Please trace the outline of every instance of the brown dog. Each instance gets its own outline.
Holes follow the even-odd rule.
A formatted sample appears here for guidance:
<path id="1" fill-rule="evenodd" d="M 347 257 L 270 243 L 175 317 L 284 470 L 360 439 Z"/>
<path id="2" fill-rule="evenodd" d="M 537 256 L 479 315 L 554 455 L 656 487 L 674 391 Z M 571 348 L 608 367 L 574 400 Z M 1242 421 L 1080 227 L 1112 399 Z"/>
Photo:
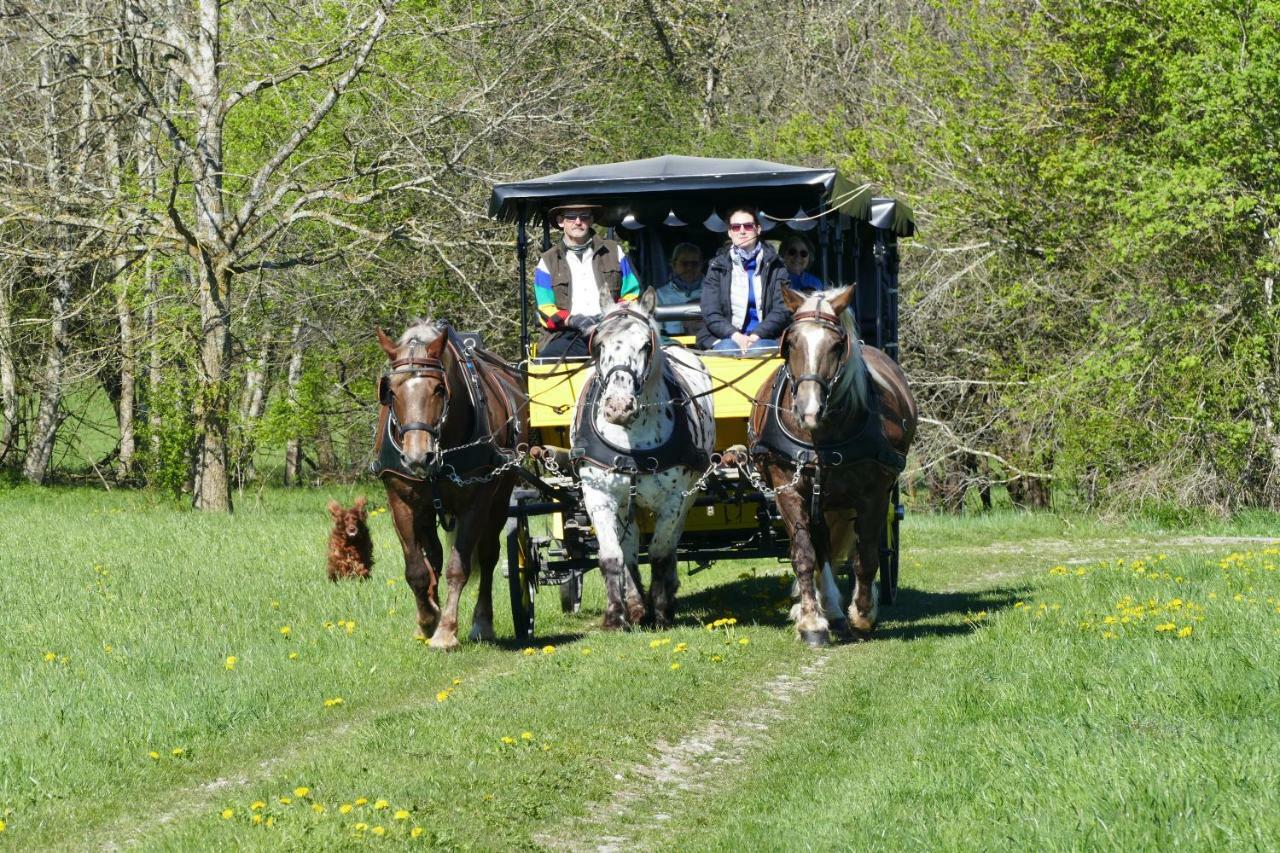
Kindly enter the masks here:
<path id="1" fill-rule="evenodd" d="M 352 577 L 366 579 L 370 576 L 373 563 L 371 538 L 367 526 L 367 499 L 359 496 L 351 509 L 344 509 L 337 501 L 329 500 L 328 509 L 334 520 L 334 526 L 329 539 L 328 562 L 327 569 L 329 580 L 336 582 L 339 578 Z"/>

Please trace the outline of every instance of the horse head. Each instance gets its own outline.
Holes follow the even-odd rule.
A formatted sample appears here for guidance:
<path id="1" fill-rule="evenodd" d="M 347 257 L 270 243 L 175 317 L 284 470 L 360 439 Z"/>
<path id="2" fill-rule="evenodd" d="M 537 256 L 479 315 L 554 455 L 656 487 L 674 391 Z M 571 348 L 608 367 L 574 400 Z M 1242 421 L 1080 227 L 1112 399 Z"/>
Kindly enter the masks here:
<path id="1" fill-rule="evenodd" d="M 841 371 L 849 361 L 858 357 L 854 339 L 842 318 L 855 290 L 852 286 L 830 291 L 819 291 L 805 296 L 783 286 L 783 301 L 793 313 L 793 319 L 783 336 L 781 350 L 791 391 L 792 414 L 805 429 L 811 431 L 823 423 L 832 412 L 833 392 L 840 390 Z"/>
<path id="2" fill-rule="evenodd" d="M 390 360 L 390 368 L 380 381 L 380 402 L 390 407 L 399 428 L 402 463 L 411 471 L 424 476 L 437 473 L 441 463 L 440 434 L 447 418 L 450 393 L 442 357 L 448 336 L 434 324 L 423 321 L 409 327 L 395 343 L 379 328 L 377 334 L 379 344 Z"/>
<path id="3" fill-rule="evenodd" d="M 649 287 L 634 303 L 617 304 L 608 311 L 590 336 L 589 347 L 601 387 L 602 413 L 608 422 L 624 427 L 629 426 L 639 414 L 641 392 L 654 378 L 659 358 L 658 331 L 652 315 L 656 300 L 656 291 Z"/>

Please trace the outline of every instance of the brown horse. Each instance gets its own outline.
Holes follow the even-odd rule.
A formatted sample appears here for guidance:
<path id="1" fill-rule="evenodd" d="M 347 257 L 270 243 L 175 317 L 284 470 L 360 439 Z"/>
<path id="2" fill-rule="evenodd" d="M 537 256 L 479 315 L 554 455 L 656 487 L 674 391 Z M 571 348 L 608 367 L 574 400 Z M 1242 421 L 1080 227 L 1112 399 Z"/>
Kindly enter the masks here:
<path id="1" fill-rule="evenodd" d="M 751 425 L 752 463 L 764 474 L 790 538 L 798 601 L 791 613 L 799 635 L 811 645 L 825 645 L 832 625 L 843 632 L 849 624 L 864 636 L 870 633 L 878 616 L 875 587 L 881 537 L 886 526 L 892 487 L 901 471 L 917 425 L 918 412 L 904 373 L 886 354 L 857 342 L 848 308 L 853 292 L 852 288 L 803 296 L 784 287 L 783 297 L 794 316 L 782 339 L 783 362 L 756 396 Z M 855 587 L 846 622 L 832 567 L 851 566 Z M 814 570 L 821 571 L 821 588 Z"/>
<path id="2" fill-rule="evenodd" d="M 480 570 L 479 598 L 473 615 L 472 640 L 493 640 L 492 576 L 500 551 L 500 534 L 506 520 L 509 497 L 517 477 L 514 471 L 528 444 L 528 401 L 515 370 L 482 349 L 469 347 L 448 327 L 420 320 L 394 342 L 379 328 L 376 337 L 392 364 L 380 384 L 380 407 L 375 466 L 384 481 L 390 509 L 405 556 L 405 575 L 417 601 L 418 639 L 430 639 L 430 647 L 449 650 L 458 647 L 458 600 L 474 566 Z M 448 581 L 448 596 L 442 613 L 437 597 L 441 568 Z M 446 565 L 437 523 L 445 528 L 450 549 Z"/>

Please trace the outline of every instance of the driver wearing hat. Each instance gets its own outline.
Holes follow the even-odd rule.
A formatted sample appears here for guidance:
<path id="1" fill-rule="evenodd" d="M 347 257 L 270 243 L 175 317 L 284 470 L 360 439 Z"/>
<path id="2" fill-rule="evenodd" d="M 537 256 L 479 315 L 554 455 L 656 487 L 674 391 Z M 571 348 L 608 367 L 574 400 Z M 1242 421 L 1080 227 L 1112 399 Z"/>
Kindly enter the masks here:
<path id="1" fill-rule="evenodd" d="M 640 291 L 638 279 L 625 253 L 617 242 L 596 237 L 591 227 L 600 208 L 596 205 L 576 202 L 553 207 L 549 212 L 562 232 L 562 238 L 542 255 L 534 274 L 534 297 L 545 329 L 538 342 L 538 357 L 584 357 L 588 355 L 587 336 L 611 304 L 636 299 Z"/>

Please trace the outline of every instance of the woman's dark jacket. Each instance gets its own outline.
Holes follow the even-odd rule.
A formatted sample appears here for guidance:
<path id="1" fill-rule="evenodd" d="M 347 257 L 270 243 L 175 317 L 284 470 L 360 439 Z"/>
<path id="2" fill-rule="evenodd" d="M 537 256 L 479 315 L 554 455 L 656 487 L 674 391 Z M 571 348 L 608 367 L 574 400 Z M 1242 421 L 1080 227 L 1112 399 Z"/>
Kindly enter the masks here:
<path id="1" fill-rule="evenodd" d="M 731 290 L 732 282 L 732 262 L 728 248 L 720 251 L 710 262 L 703 282 L 701 309 L 704 325 L 697 334 L 697 343 L 700 349 L 711 349 L 719 340 L 730 338 L 735 331 L 741 331 L 732 324 Z M 781 259 L 771 246 L 761 241 L 762 253 L 755 276 L 757 311 L 761 318 L 759 324 L 753 331 L 760 339 L 778 339 L 789 323 L 792 315 L 782 300 L 782 286 L 789 282 L 789 274 Z"/>

